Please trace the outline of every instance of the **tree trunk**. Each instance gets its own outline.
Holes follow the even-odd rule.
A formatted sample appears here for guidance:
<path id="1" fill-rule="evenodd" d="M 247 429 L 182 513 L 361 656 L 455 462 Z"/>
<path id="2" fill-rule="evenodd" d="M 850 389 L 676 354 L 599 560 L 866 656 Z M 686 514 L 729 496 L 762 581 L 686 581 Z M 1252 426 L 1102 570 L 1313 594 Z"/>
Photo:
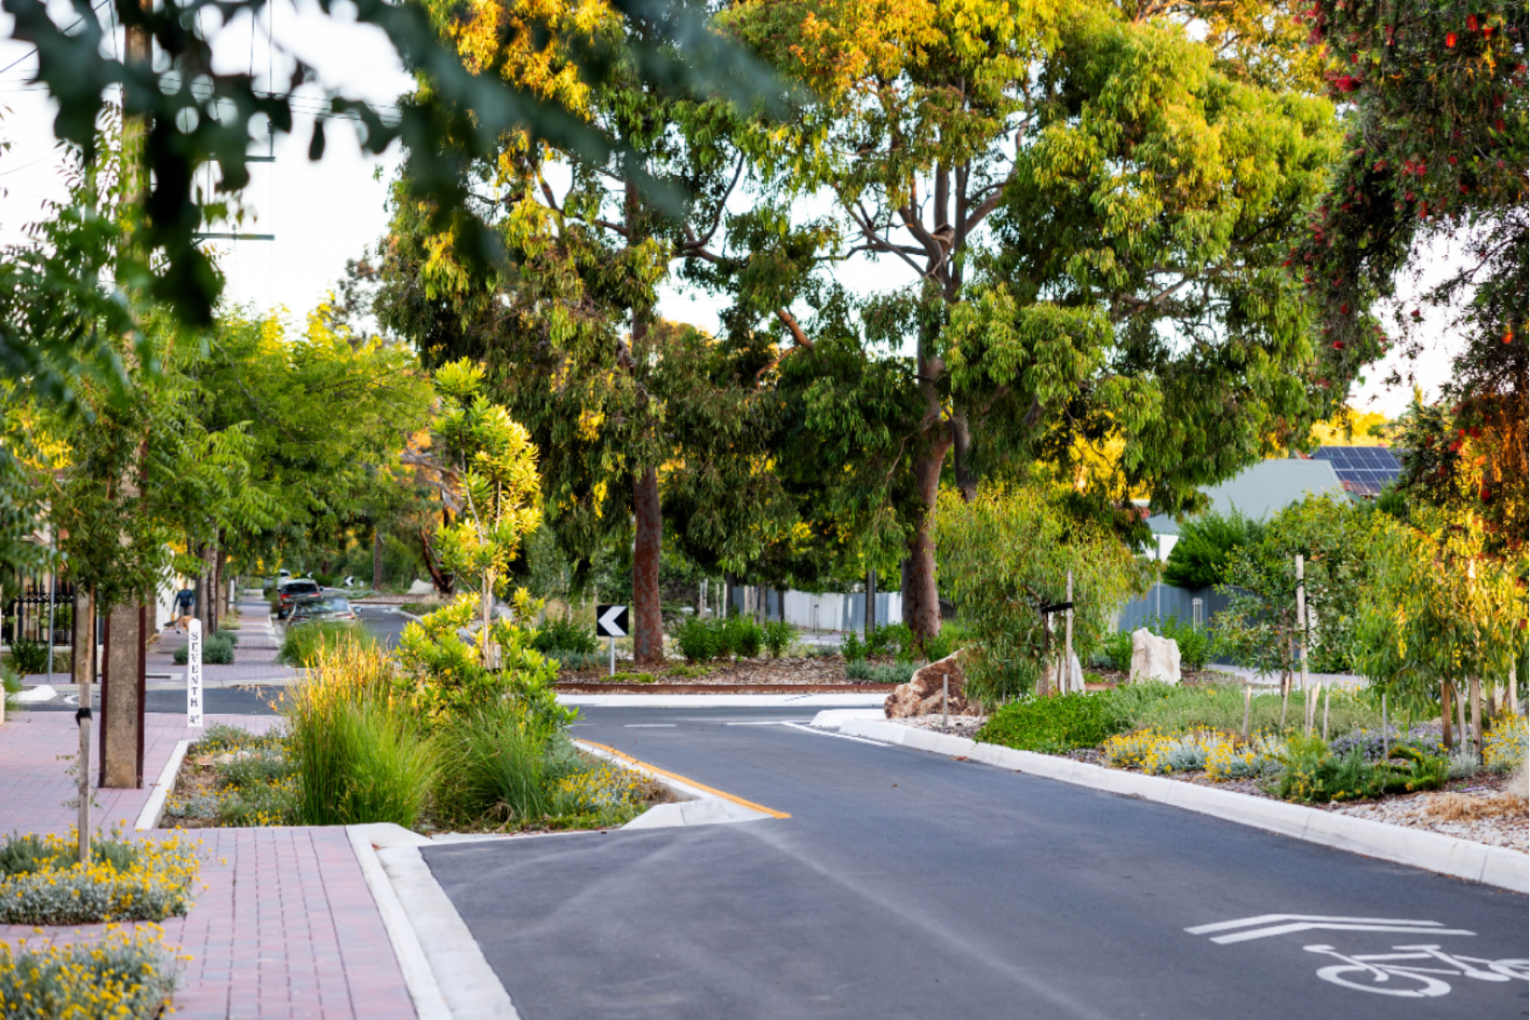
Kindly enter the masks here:
<path id="1" fill-rule="evenodd" d="M 953 442 L 953 466 L 956 484 L 964 501 L 969 503 L 975 498 L 977 490 L 977 475 L 972 462 L 971 436 L 965 416 L 959 412 L 952 417 L 951 427 Z"/>
<path id="2" fill-rule="evenodd" d="M 444 597 L 452 594 L 453 584 L 442 572 L 433 554 L 430 543 L 431 530 L 422 528 L 418 532 L 424 561 L 437 593 Z"/>
<path id="3" fill-rule="evenodd" d="M 1453 748 L 1452 731 L 1452 718 L 1451 685 L 1448 680 L 1441 680 L 1441 704 L 1442 742 L 1447 753 Z"/>
<path id="4" fill-rule="evenodd" d="M 868 569 L 866 576 L 866 596 L 864 634 L 869 641 L 876 628 L 876 573 L 874 569 Z"/>
<path id="5" fill-rule="evenodd" d="M 379 530 L 374 525 L 373 548 L 372 579 L 371 587 L 375 591 L 380 591 L 382 587 L 382 544 Z"/>
<path id="6" fill-rule="evenodd" d="M 662 519 L 656 467 L 649 467 L 634 482 L 634 512 L 636 529 L 633 570 L 633 588 L 634 660 L 639 665 L 657 664 L 663 661 L 663 639 L 659 572 L 662 543 Z"/>
<path id="7" fill-rule="evenodd" d="M 908 572 L 903 597 L 903 617 L 917 642 L 936 637 L 940 631 L 940 610 L 936 583 L 934 546 L 932 527 L 938 494 L 941 469 L 951 441 L 948 435 L 933 446 L 914 463 L 914 476 L 922 508 L 908 543 Z"/>

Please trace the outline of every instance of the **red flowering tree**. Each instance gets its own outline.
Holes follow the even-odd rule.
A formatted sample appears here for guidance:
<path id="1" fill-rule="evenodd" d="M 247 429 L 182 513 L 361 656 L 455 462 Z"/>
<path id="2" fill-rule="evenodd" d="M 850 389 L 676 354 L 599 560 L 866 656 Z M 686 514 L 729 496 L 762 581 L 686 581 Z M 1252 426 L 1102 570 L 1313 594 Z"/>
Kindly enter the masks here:
<path id="1" fill-rule="evenodd" d="M 1530 213 L 1527 209 L 1526 43 L 1530 10 L 1523 0 L 1468 4 L 1435 0 L 1318 0 L 1304 16 L 1312 28 L 1309 43 L 1326 55 L 1332 97 L 1352 107 L 1351 131 L 1325 203 L 1316 211 L 1306 243 L 1291 254 L 1319 308 L 1325 363 L 1317 370 L 1334 380 L 1347 378 L 1399 341 L 1411 356 L 1421 349 L 1424 304 L 1445 307 L 1458 345 L 1451 380 L 1443 389 L 1443 408 L 1418 419 L 1419 438 L 1432 440 L 1431 453 L 1419 448 L 1420 470 L 1407 473 L 1418 497 L 1437 504 L 1444 496 L 1481 514 L 1508 545 L 1523 545 L 1526 529 L 1525 457 L 1530 283 Z M 1374 310 L 1378 301 L 1392 297 L 1399 277 L 1443 261 L 1451 270 L 1412 307 L 1400 309 L 1390 337 Z"/>

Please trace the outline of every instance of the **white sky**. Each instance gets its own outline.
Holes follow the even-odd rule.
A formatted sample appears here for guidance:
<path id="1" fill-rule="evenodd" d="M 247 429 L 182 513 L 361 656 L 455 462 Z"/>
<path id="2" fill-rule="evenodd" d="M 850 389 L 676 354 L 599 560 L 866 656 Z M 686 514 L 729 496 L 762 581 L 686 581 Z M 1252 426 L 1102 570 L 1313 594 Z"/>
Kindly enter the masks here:
<path id="1" fill-rule="evenodd" d="M 311 164 L 306 153 L 312 120 L 297 116 L 293 134 L 277 137 L 274 163 L 251 164 L 252 182 L 244 201 L 255 217 L 239 231 L 275 235 L 275 241 L 223 241 L 216 244 L 228 281 L 228 299 L 261 310 L 282 306 L 299 323 L 344 273 L 345 262 L 384 234 L 387 227 L 386 192 L 399 160 L 396 147 L 380 158 L 361 154 L 344 122 L 330 125 L 324 160 Z M 321 81 L 385 105 L 413 86 L 380 30 L 356 24 L 343 2 L 337 20 L 324 17 L 311 0 L 272 4 L 254 31 L 247 18 L 224 28 L 215 39 L 214 53 L 222 71 L 246 70 L 284 82 L 290 71 L 279 50 L 285 47 L 317 69 Z M 0 244 L 20 240 L 22 227 L 40 216 L 45 201 L 62 198 L 61 159 L 51 134 L 52 104 L 37 87 L 26 84 L 36 66 L 29 46 L 11 38 L 12 19 L 0 12 L 0 69 L 0 92 L 0 136 L 12 145 L 0 158 Z M 1387 390 L 1379 382 L 1394 367 L 1390 362 L 1372 367 L 1351 397 L 1353 406 L 1394 416 L 1406 406 L 1411 394 L 1408 386 Z M 660 315 L 716 331 L 719 302 L 707 295 L 668 290 L 661 296 Z M 909 271 L 899 262 L 861 259 L 841 273 L 845 284 L 862 292 L 904 284 Z M 1448 375 L 1449 355 L 1437 344 L 1411 369 L 1430 395 Z M 1438 336 L 1444 316 L 1425 319 Z"/>

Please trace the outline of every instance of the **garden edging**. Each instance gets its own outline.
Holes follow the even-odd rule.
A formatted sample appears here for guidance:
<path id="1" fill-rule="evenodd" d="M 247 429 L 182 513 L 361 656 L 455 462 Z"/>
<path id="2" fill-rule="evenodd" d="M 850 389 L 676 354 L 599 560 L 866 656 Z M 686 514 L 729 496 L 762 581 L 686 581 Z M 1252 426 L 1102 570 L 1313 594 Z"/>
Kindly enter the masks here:
<path id="1" fill-rule="evenodd" d="M 161 820 L 168 795 L 174 788 L 179 771 L 191 743 L 190 739 L 184 739 L 177 742 L 158 779 L 153 785 L 153 791 L 141 811 L 135 823 L 135 830 L 143 831 L 157 828 Z"/>
<path id="2" fill-rule="evenodd" d="M 1122 795 L 1135 796 L 1312 842 L 1523 893 L 1530 892 L 1530 864 L 1525 854 L 1424 830 L 1412 829 L 1278 801 L 1266 800 L 1160 777 L 1112 769 L 1040 753 L 1017 750 L 884 721 L 849 718 L 840 723 L 839 732 L 933 752 L 965 757 L 974 761 Z"/>

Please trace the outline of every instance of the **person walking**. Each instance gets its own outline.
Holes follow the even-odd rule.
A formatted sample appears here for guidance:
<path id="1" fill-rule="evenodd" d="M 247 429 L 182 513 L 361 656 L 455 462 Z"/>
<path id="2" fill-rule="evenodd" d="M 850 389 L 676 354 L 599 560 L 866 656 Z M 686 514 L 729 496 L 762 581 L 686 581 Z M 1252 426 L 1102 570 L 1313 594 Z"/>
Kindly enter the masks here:
<path id="1" fill-rule="evenodd" d="M 175 628 L 182 632 L 189 632 L 189 624 L 195 602 L 195 594 L 190 588 L 184 588 L 177 593 L 175 599 L 176 611 Z"/>

